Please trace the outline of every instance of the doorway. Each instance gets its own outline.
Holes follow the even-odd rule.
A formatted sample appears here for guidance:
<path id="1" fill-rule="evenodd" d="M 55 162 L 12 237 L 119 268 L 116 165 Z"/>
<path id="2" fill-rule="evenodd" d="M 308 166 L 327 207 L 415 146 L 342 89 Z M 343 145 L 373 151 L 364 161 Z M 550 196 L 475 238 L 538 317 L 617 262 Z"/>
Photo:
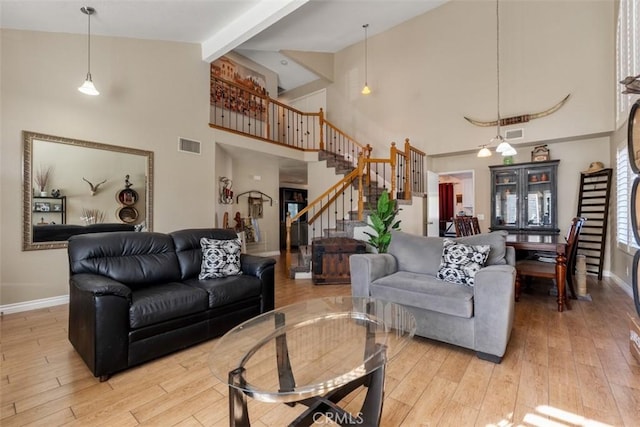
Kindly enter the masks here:
<path id="1" fill-rule="evenodd" d="M 452 220 L 454 216 L 459 215 L 474 216 L 475 212 L 475 177 L 473 170 L 442 172 L 438 174 L 439 192 L 439 236 L 451 236 L 455 237 L 455 232 Z"/>

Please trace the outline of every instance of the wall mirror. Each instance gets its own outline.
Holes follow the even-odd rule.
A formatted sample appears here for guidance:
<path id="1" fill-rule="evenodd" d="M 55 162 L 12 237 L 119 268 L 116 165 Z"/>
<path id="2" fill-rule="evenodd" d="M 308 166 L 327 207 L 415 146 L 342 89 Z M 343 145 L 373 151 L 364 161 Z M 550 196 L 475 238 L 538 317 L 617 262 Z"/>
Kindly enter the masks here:
<path id="1" fill-rule="evenodd" d="M 153 152 L 149 151 L 23 131 L 23 250 L 66 248 L 66 241 L 71 235 L 98 232 L 132 230 L 153 230 Z M 126 193 L 136 195 L 125 200 L 121 196 Z"/>

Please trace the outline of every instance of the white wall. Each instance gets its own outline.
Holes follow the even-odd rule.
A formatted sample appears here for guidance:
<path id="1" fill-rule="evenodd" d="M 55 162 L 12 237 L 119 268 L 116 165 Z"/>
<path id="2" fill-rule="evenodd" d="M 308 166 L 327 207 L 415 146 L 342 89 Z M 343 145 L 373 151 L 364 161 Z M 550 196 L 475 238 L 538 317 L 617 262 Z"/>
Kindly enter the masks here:
<path id="1" fill-rule="evenodd" d="M 95 36 L 92 40 L 92 77 L 101 95 L 97 97 L 85 96 L 76 90 L 85 78 L 86 57 L 80 54 L 86 47 L 86 36 L 2 29 L 1 35 L 1 155 L 1 182 L 0 305 L 68 295 L 68 263 L 65 249 L 21 252 L 22 130 L 154 151 L 154 231 L 166 232 L 187 228 L 214 226 L 218 194 L 218 178 L 222 173 L 216 173 L 215 144 L 236 137 L 209 128 L 209 64 L 202 61 L 200 46 L 196 44 L 165 42 Z M 195 155 L 177 151 L 179 136 L 202 142 L 202 155 Z M 256 67 L 266 77 L 269 92 L 277 93 L 277 77 L 267 69 Z M 235 55 L 235 60 L 249 66 L 256 65 Z"/>
<path id="2" fill-rule="evenodd" d="M 452 0 L 432 11 L 369 39 L 368 83 L 372 91 L 367 97 L 360 94 L 364 79 L 363 44 L 358 43 L 337 53 L 335 59 L 335 82 L 328 87 L 327 117 L 335 124 L 354 136 L 360 142 L 372 144 L 377 152 L 386 152 L 389 142 L 410 138 L 413 145 L 430 155 L 448 154 L 476 150 L 495 136 L 496 129 L 473 126 L 462 117 L 467 116 L 481 120 L 493 120 L 497 117 L 495 2 Z M 612 131 L 614 126 L 615 56 L 613 2 L 606 0 L 582 1 L 548 1 L 522 0 L 500 3 L 501 39 L 501 113 L 503 118 L 546 110 L 570 93 L 572 98 L 561 109 L 552 115 L 510 128 L 521 127 L 525 128 L 525 138 L 520 143 L 561 139 Z"/>
<path id="3" fill-rule="evenodd" d="M 273 205 L 269 202 L 267 197 L 263 197 L 263 218 L 257 219 L 258 226 L 260 231 L 260 241 L 253 244 L 247 242 L 247 253 L 279 253 L 279 237 L 280 233 L 278 196 L 279 192 L 279 173 L 277 160 L 271 156 L 248 150 L 244 155 L 234 156 L 233 165 L 234 190 L 236 195 L 249 191 L 254 192 L 239 197 L 238 203 L 233 205 L 233 214 L 231 218 L 235 217 L 235 212 L 240 212 L 242 218 L 249 216 L 248 196 L 260 198 L 260 191 L 272 199 Z"/>

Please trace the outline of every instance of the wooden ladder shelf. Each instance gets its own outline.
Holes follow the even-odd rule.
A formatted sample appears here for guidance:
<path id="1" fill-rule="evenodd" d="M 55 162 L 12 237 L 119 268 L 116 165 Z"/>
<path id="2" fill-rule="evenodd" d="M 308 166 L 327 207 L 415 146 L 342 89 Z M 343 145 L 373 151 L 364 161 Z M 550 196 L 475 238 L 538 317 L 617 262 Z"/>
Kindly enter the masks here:
<path id="1" fill-rule="evenodd" d="M 588 273 L 597 274 L 598 280 L 602 280 L 602 275 L 607 232 L 607 224 L 611 190 L 612 168 L 607 168 L 600 171 L 592 173 L 581 172 L 580 188 L 577 215 L 587 219 L 579 236 L 578 249 L 579 254 L 585 255 Z"/>

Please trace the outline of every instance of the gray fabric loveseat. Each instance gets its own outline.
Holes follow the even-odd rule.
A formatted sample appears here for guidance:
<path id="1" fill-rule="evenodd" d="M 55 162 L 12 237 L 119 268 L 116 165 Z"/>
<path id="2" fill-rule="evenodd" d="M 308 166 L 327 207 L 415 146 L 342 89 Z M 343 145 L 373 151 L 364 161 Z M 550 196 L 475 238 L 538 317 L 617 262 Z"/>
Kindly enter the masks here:
<path id="1" fill-rule="evenodd" d="M 387 254 L 358 254 L 350 256 L 350 270 L 353 296 L 369 296 L 401 304 L 415 315 L 417 323 L 416 335 L 433 339 L 475 350 L 479 358 L 500 364 L 511 334 L 514 314 L 515 250 L 505 245 L 506 232 L 501 231 L 452 239 L 465 245 L 489 245 L 490 249 L 485 266 L 475 273 L 473 286 L 448 282 L 437 278 L 442 259 L 444 238 L 426 237 L 399 232 L 393 233 Z"/>

